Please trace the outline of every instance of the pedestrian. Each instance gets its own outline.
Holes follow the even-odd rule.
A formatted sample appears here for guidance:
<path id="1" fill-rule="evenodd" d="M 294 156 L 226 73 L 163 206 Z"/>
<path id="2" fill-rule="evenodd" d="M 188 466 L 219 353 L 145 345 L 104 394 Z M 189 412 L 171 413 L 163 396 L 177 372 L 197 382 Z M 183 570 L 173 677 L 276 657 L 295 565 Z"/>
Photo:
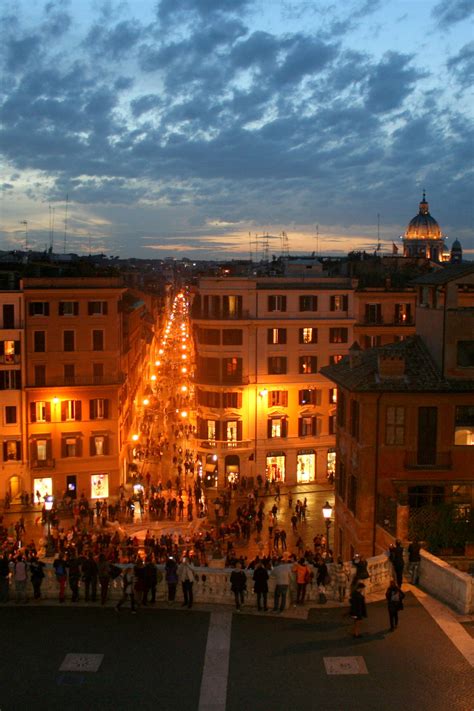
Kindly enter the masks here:
<path id="1" fill-rule="evenodd" d="M 350 578 L 350 574 L 345 566 L 343 560 L 339 556 L 335 571 L 337 591 L 339 602 L 344 602 L 346 595 L 346 589 Z"/>
<path id="2" fill-rule="evenodd" d="M 101 594 L 101 605 L 105 605 L 107 600 L 109 586 L 111 577 L 110 572 L 111 572 L 110 567 L 111 569 L 110 563 L 106 560 L 105 556 L 102 552 L 99 556 L 98 565 L 98 577 L 100 586 Z"/>
<path id="3" fill-rule="evenodd" d="M 352 636 L 356 638 L 361 637 L 360 629 L 361 621 L 368 616 L 367 615 L 365 599 L 363 593 L 366 585 L 360 581 L 356 583 L 354 590 L 351 592 L 350 603 L 350 615 L 353 620 Z"/>
<path id="4" fill-rule="evenodd" d="M 398 586 L 401 587 L 403 581 L 404 559 L 404 551 L 400 540 L 397 538 L 395 546 L 391 545 L 389 551 L 389 558 L 392 564 Z"/>
<path id="5" fill-rule="evenodd" d="M 408 549 L 408 558 L 410 578 L 412 585 L 418 585 L 419 579 L 419 571 L 421 559 L 421 546 L 417 538 L 413 538 L 415 539 L 409 544 Z"/>
<path id="6" fill-rule="evenodd" d="M 36 555 L 33 555 L 30 561 L 29 565 L 30 573 L 30 577 L 33 589 L 34 599 L 37 600 L 41 598 L 41 585 L 43 580 L 45 576 L 44 572 L 45 562 L 39 561 Z"/>
<path id="7" fill-rule="evenodd" d="M 282 557 L 280 557 L 276 565 L 271 572 L 271 576 L 275 578 L 274 602 L 273 611 L 276 612 L 283 612 L 286 607 L 286 599 L 289 587 L 289 581 L 291 570 L 291 564 L 284 562 Z"/>
<path id="8" fill-rule="evenodd" d="M 0 559 L 0 603 L 5 603 L 9 601 L 9 582 L 10 572 L 8 555 L 6 551 Z"/>
<path id="9" fill-rule="evenodd" d="M 297 593 L 296 605 L 303 605 L 305 601 L 306 591 L 307 584 L 311 581 L 311 573 L 303 557 L 302 556 L 293 567 L 293 571 L 296 575 Z"/>
<path id="10" fill-rule="evenodd" d="M 185 556 L 178 568 L 178 578 L 182 586 L 183 596 L 184 600 L 182 606 L 191 609 L 193 604 L 193 586 L 195 577 L 194 570 L 189 561 Z"/>
<path id="11" fill-rule="evenodd" d="M 87 558 L 82 561 L 82 573 L 85 589 L 85 602 L 89 601 L 96 602 L 97 596 L 98 566 L 91 551 L 89 552 Z"/>
<path id="12" fill-rule="evenodd" d="M 69 586 L 71 590 L 72 596 L 72 602 L 77 602 L 79 599 L 79 583 L 81 574 L 80 563 L 76 555 L 75 551 L 73 551 L 66 564 L 68 569 L 69 575 Z"/>
<path id="13" fill-rule="evenodd" d="M 350 587 L 354 590 L 357 585 L 357 583 L 363 580 L 369 579 L 368 562 L 363 555 L 356 554 L 352 562 L 356 570 Z"/>
<path id="14" fill-rule="evenodd" d="M 55 560 L 54 559 L 53 566 L 57 582 L 59 586 L 59 602 L 64 604 L 65 600 L 65 590 L 67 579 L 67 572 L 66 563 L 64 559 L 64 553 L 60 552 Z"/>
<path id="15" fill-rule="evenodd" d="M 244 603 L 244 598 L 247 585 L 247 578 L 245 573 L 242 569 L 241 561 L 237 561 L 235 569 L 231 572 L 230 578 L 231 590 L 234 594 L 235 602 L 237 611 L 240 611 Z"/>
<path id="16" fill-rule="evenodd" d="M 16 603 L 23 602 L 28 602 L 26 586 L 27 582 L 27 564 L 21 553 L 19 554 L 13 565 L 13 577 L 15 584 Z"/>
<path id="17" fill-rule="evenodd" d="M 135 604 L 134 589 L 134 573 L 133 568 L 130 566 L 124 570 L 123 575 L 122 581 L 123 589 L 121 598 L 115 607 L 115 611 L 119 612 L 123 604 L 128 600 L 130 600 L 131 614 L 136 614 Z"/>
<path id="18" fill-rule="evenodd" d="M 396 580 L 391 578 L 390 584 L 386 591 L 385 598 L 386 596 L 390 626 L 390 631 L 394 631 L 398 626 L 398 612 L 403 609 L 403 599 L 405 595 L 397 584 Z"/>
<path id="19" fill-rule="evenodd" d="M 260 560 L 255 568 L 253 576 L 254 590 L 257 596 L 257 607 L 260 612 L 262 609 L 262 601 L 263 603 L 263 610 L 267 612 L 268 582 L 269 576 L 267 571 Z"/>
<path id="20" fill-rule="evenodd" d="M 178 566 L 173 556 L 169 556 L 166 562 L 165 567 L 165 577 L 168 589 L 168 604 L 172 604 L 175 600 L 177 584 L 178 584 Z"/>
<path id="21" fill-rule="evenodd" d="M 144 582 L 143 605 L 147 605 L 149 592 L 151 596 L 150 603 L 155 605 L 156 599 L 156 588 L 158 579 L 156 565 L 152 560 L 151 556 L 148 556 L 144 567 Z"/>

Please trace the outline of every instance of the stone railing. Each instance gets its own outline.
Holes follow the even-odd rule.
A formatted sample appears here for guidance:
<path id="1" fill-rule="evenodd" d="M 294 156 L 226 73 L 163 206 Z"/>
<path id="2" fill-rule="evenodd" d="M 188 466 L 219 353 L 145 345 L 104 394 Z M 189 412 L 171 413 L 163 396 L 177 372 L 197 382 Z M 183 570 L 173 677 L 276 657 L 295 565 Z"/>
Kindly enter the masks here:
<path id="1" fill-rule="evenodd" d="M 196 602 L 233 605 L 234 597 L 230 589 L 230 577 L 232 568 L 195 567 L 195 581 L 193 590 Z M 391 575 L 390 565 L 386 556 L 383 555 L 368 559 L 369 579 L 364 580 L 366 587 L 366 593 L 383 592 L 386 588 Z M 47 563 L 44 571 L 45 575 L 41 589 L 42 598 L 53 599 L 58 598 L 58 586 L 51 563 Z M 158 579 L 156 598 L 157 602 L 167 600 L 167 588 L 164 572 L 164 565 L 157 565 Z M 333 564 L 327 566 L 332 582 L 324 589 L 328 600 L 337 600 L 337 586 L 335 578 L 335 567 Z M 122 593 L 121 579 L 110 580 L 108 597 L 110 601 L 118 600 Z M 310 602 L 319 602 L 319 590 L 315 579 L 307 585 L 306 600 Z M 247 590 L 250 594 L 253 589 L 252 571 L 247 569 Z M 269 584 L 269 598 L 273 595 L 275 584 L 274 578 L 270 575 Z M 84 583 L 81 583 L 80 594 L 80 599 L 84 598 Z M 15 594 L 14 583 L 10 589 L 10 597 L 13 598 Z M 28 583 L 28 596 L 32 597 L 32 588 Z M 66 597 L 70 599 L 71 592 L 67 586 Z M 291 593 L 287 599 L 287 605 L 290 604 Z M 131 567 L 128 565 L 119 565 L 120 568 Z M 98 598 L 100 598 L 100 588 L 98 584 Z M 178 588 L 178 600 L 182 593 Z M 348 594 L 350 585 L 348 584 L 346 594 Z M 356 570 L 352 567 L 352 576 Z"/>
<path id="2" fill-rule="evenodd" d="M 474 577 L 455 568 L 443 560 L 423 550 L 421 552 L 420 577 L 419 581 L 422 588 L 435 597 L 445 602 L 462 614 L 469 614 L 474 613 Z"/>

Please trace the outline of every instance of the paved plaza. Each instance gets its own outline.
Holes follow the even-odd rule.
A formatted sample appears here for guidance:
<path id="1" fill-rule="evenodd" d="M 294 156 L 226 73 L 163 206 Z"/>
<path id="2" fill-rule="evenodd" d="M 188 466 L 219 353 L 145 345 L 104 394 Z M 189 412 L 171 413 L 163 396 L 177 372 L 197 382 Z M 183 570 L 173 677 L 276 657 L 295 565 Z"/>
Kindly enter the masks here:
<path id="1" fill-rule="evenodd" d="M 412 711 L 471 711 L 474 707 L 474 658 L 470 663 L 411 592 L 407 593 L 398 631 L 389 634 L 385 602 L 369 602 L 363 637 L 355 641 L 350 635 L 350 620 L 340 607 L 310 608 L 306 619 L 268 614 L 235 614 L 228 606 L 198 607 L 190 611 L 177 608 L 140 609 L 134 617 L 125 609 L 118 615 L 112 608 L 43 606 L 1 607 L 0 680 L 2 711 L 18 711 L 27 707 L 40 711 L 96 709 L 117 710 L 133 708 L 168 711 L 279 711 L 294 710 L 350 711 Z M 255 605 L 251 594 L 247 602 Z"/>

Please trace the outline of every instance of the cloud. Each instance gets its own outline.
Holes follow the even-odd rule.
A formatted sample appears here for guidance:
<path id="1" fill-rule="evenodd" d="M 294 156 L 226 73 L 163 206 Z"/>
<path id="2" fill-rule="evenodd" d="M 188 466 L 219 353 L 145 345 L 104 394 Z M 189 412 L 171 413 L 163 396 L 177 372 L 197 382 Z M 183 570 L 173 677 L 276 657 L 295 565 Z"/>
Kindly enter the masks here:
<path id="1" fill-rule="evenodd" d="M 473 41 L 463 46 L 456 55 L 453 56 L 448 59 L 447 64 L 448 69 L 452 72 L 460 86 L 466 89 L 471 88 L 474 80 L 474 41 Z"/>
<path id="2" fill-rule="evenodd" d="M 474 14 L 474 3 L 470 0 L 442 0 L 432 9 L 432 16 L 440 26 L 449 27 L 453 25 L 466 20 Z"/>
<path id="3" fill-rule="evenodd" d="M 409 94 L 413 91 L 417 81 L 424 77 L 426 73 L 409 66 L 412 56 L 400 54 L 394 51 L 388 51 L 381 60 L 373 69 L 368 80 L 368 89 L 366 97 L 366 104 L 368 109 L 376 113 L 388 112 L 399 108 Z"/>

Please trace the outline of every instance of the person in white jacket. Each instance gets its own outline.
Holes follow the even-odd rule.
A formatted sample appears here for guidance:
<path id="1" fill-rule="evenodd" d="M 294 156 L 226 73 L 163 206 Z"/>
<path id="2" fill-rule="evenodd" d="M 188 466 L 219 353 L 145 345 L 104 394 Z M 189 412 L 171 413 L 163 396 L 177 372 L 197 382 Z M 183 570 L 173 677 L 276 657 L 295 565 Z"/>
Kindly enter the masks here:
<path id="1" fill-rule="evenodd" d="M 182 607 L 186 606 L 190 609 L 193 603 L 193 585 L 195 577 L 194 568 L 189 562 L 189 558 L 184 558 L 178 567 L 178 579 L 182 586 L 184 600 Z"/>

